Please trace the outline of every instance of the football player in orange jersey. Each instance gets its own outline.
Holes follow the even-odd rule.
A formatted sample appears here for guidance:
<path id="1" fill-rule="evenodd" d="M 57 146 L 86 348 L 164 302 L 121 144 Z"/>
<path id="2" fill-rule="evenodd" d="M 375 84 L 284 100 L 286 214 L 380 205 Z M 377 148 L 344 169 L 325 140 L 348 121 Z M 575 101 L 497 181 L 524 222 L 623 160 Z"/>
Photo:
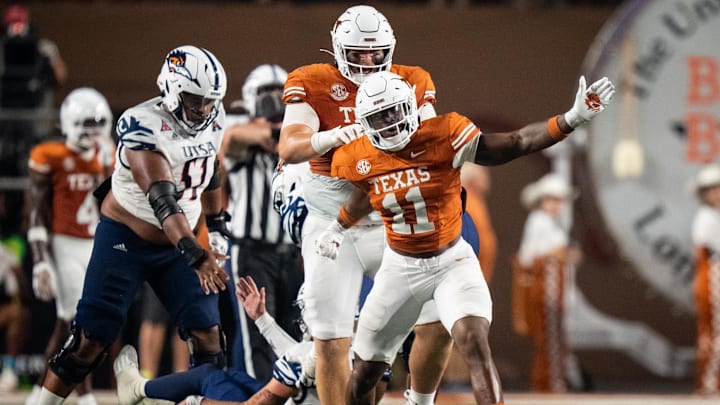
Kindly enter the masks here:
<path id="1" fill-rule="evenodd" d="M 692 224 L 692 240 L 696 254 L 696 271 L 694 283 L 694 289 L 696 305 L 698 334 L 697 343 L 696 388 L 699 393 L 707 395 L 718 395 L 720 391 L 720 264 L 720 165 L 711 164 L 702 168 L 694 180 L 694 190 L 701 205 L 694 216 Z"/>
<path id="2" fill-rule="evenodd" d="M 369 75 L 378 71 L 393 71 L 415 85 L 420 119 L 434 118 L 435 87 L 428 72 L 419 67 L 393 64 L 392 57 L 396 41 L 391 27 L 384 15 L 371 6 L 351 6 L 336 21 L 331 31 L 335 64 L 315 64 L 303 66 L 291 72 L 285 84 L 284 100 L 287 105 L 278 147 L 281 160 L 291 164 L 310 160 L 311 174 L 304 180 L 305 190 L 313 190 L 304 196 L 308 214 L 302 230 L 302 252 L 305 274 L 306 311 L 304 317 L 313 333 L 317 355 L 316 380 L 321 403 L 338 404 L 344 402 L 345 386 L 351 372 L 346 356 L 350 346 L 355 313 L 363 276 L 372 277 L 380 266 L 380 257 L 377 253 L 385 246 L 381 222 L 377 216 L 362 219 L 362 225 L 353 229 L 352 243 L 340 251 L 337 261 L 328 260 L 315 252 L 314 241 L 333 219 L 352 189 L 347 181 L 335 179 L 330 176 L 330 162 L 335 148 L 355 140 L 361 133 L 354 114 L 356 92 L 359 84 Z M 429 304 L 417 322 L 416 338 L 410 358 L 411 378 L 410 398 L 423 405 L 431 404 L 447 361 L 452 341 L 440 324 L 433 304 Z M 425 363 L 415 362 L 416 357 L 424 357 Z M 429 340 L 434 342 L 433 346 L 424 345 Z M 418 393 L 426 394 L 419 399 Z M 444 336 L 444 345 L 439 343 Z"/>
<path id="3" fill-rule="evenodd" d="M 606 77 L 586 88 L 584 76 L 580 78 L 579 87 L 573 106 L 568 112 L 508 133 L 482 133 L 468 118 L 456 113 L 445 114 L 420 122 L 413 87 L 401 77 L 389 72 L 379 72 L 367 78 L 359 88 L 356 101 L 356 112 L 366 136 L 336 151 L 332 159 L 332 175 L 352 182 L 356 187 L 335 219 L 315 242 L 318 253 L 331 259 L 337 256 L 348 229 L 374 210 L 380 214 L 385 225 L 387 243 L 374 285 L 361 312 L 354 344 L 355 364 L 347 389 L 347 404 L 372 404 L 374 388 L 388 364 L 392 363 L 399 348 L 427 301 L 434 299 L 441 322 L 450 333 L 468 365 L 476 404 L 503 403 L 501 383 L 493 362 L 487 338 L 492 317 L 492 305 L 488 288 L 472 248 L 461 237 L 460 167 L 467 161 L 483 165 L 497 165 L 553 145 L 604 110 L 614 94 L 614 86 Z"/>
<path id="4" fill-rule="evenodd" d="M 55 300 L 57 317 L 54 329 L 47 346 L 46 357 L 50 356 L 68 334 L 83 287 L 84 276 L 93 245 L 93 237 L 99 218 L 99 210 L 92 191 L 103 179 L 112 163 L 112 140 L 110 132 L 113 117 L 107 101 L 97 90 L 85 87 L 73 90 L 63 101 L 60 111 L 60 127 L 65 139 L 63 143 L 50 141 L 39 144 L 31 152 L 29 160 L 29 170 L 31 182 L 30 203 L 30 227 L 27 236 L 33 252 L 33 289 L 37 297 L 43 301 Z M 96 404 L 94 397 L 90 392 L 91 381 L 89 376 L 77 389 L 80 405 Z M 35 405 L 40 388 L 40 384 L 33 386 L 33 391 L 26 403 Z"/>

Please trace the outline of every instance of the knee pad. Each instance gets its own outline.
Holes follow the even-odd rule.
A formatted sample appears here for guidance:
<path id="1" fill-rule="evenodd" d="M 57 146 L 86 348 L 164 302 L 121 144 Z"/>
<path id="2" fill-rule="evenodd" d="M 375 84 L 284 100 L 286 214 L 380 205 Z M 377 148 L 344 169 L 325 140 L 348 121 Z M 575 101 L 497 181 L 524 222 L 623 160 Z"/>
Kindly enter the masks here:
<path id="1" fill-rule="evenodd" d="M 94 368 L 107 357 L 108 347 L 106 346 L 96 358 L 92 362 L 87 364 L 79 361 L 74 355 L 80 346 L 82 330 L 73 324 L 68 338 L 58 352 L 49 360 L 49 367 L 60 379 L 65 385 L 75 385 L 81 383 Z"/>
<path id="2" fill-rule="evenodd" d="M 187 340 L 190 356 L 190 367 L 192 368 L 202 364 L 211 364 L 220 369 L 225 369 L 227 365 L 226 346 L 226 339 L 221 327 L 219 329 L 220 351 L 216 352 L 210 352 L 200 348 L 197 338 L 190 333 L 188 333 Z"/>

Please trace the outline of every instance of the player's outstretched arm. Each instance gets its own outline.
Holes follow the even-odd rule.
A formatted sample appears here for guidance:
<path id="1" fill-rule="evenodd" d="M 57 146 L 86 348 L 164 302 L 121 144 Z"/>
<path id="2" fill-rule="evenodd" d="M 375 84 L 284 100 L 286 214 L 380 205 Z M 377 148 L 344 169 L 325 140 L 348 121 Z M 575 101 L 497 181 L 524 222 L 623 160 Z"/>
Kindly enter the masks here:
<path id="1" fill-rule="evenodd" d="M 265 287 L 259 289 L 250 275 L 246 277 L 240 277 L 236 285 L 236 296 L 243 306 L 247 315 L 254 321 L 255 321 L 266 313 L 267 313 L 266 304 L 266 292 Z"/>
<path id="2" fill-rule="evenodd" d="M 265 288 L 259 289 L 252 278 L 248 276 L 246 277 L 241 277 L 236 284 L 236 296 L 243 306 L 247 315 L 254 321 L 259 331 L 268 342 L 277 356 L 280 357 L 293 346 L 298 343 L 285 330 L 280 327 L 272 316 L 267 312 L 265 302 Z"/>
<path id="3" fill-rule="evenodd" d="M 546 122 L 538 122 L 530 124 L 518 130 L 505 133 L 490 133 L 479 135 L 474 162 L 483 165 L 496 165 L 508 162 L 518 157 L 541 150 L 565 139 L 574 129 L 587 123 L 603 111 L 612 99 L 615 91 L 613 83 L 605 77 L 593 83 L 590 87 L 586 87 L 585 78 L 580 76 L 578 90 L 572 107 L 564 114 L 552 117 Z"/>

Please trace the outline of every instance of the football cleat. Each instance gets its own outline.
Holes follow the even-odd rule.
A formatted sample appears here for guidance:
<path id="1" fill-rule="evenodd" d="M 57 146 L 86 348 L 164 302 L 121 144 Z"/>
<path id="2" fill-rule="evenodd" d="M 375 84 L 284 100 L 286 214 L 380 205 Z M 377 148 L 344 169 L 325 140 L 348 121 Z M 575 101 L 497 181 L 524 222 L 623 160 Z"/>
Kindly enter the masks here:
<path id="1" fill-rule="evenodd" d="M 117 396 L 119 405 L 135 405 L 140 403 L 145 399 L 144 390 L 145 384 L 148 380 L 141 376 L 139 369 L 137 352 L 133 346 L 129 345 L 125 345 L 121 350 L 113 364 L 113 370 L 116 378 L 117 386 Z"/>
<path id="2" fill-rule="evenodd" d="M 416 403 L 410 399 L 410 390 L 405 390 L 403 394 L 403 396 L 406 400 L 405 405 L 417 405 L 417 403 Z"/>

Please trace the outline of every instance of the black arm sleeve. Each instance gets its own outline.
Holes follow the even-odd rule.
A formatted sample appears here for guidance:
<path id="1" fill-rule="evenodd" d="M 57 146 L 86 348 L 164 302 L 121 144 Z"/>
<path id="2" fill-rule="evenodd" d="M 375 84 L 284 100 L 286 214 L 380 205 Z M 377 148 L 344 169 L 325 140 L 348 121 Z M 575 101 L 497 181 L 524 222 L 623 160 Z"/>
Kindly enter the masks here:
<path id="1" fill-rule="evenodd" d="M 179 213 L 183 213 L 182 209 L 179 205 L 177 199 L 177 190 L 175 184 L 166 180 L 161 180 L 151 184 L 148 190 L 147 196 L 156 217 L 162 226 L 165 219 L 170 216 Z"/>

